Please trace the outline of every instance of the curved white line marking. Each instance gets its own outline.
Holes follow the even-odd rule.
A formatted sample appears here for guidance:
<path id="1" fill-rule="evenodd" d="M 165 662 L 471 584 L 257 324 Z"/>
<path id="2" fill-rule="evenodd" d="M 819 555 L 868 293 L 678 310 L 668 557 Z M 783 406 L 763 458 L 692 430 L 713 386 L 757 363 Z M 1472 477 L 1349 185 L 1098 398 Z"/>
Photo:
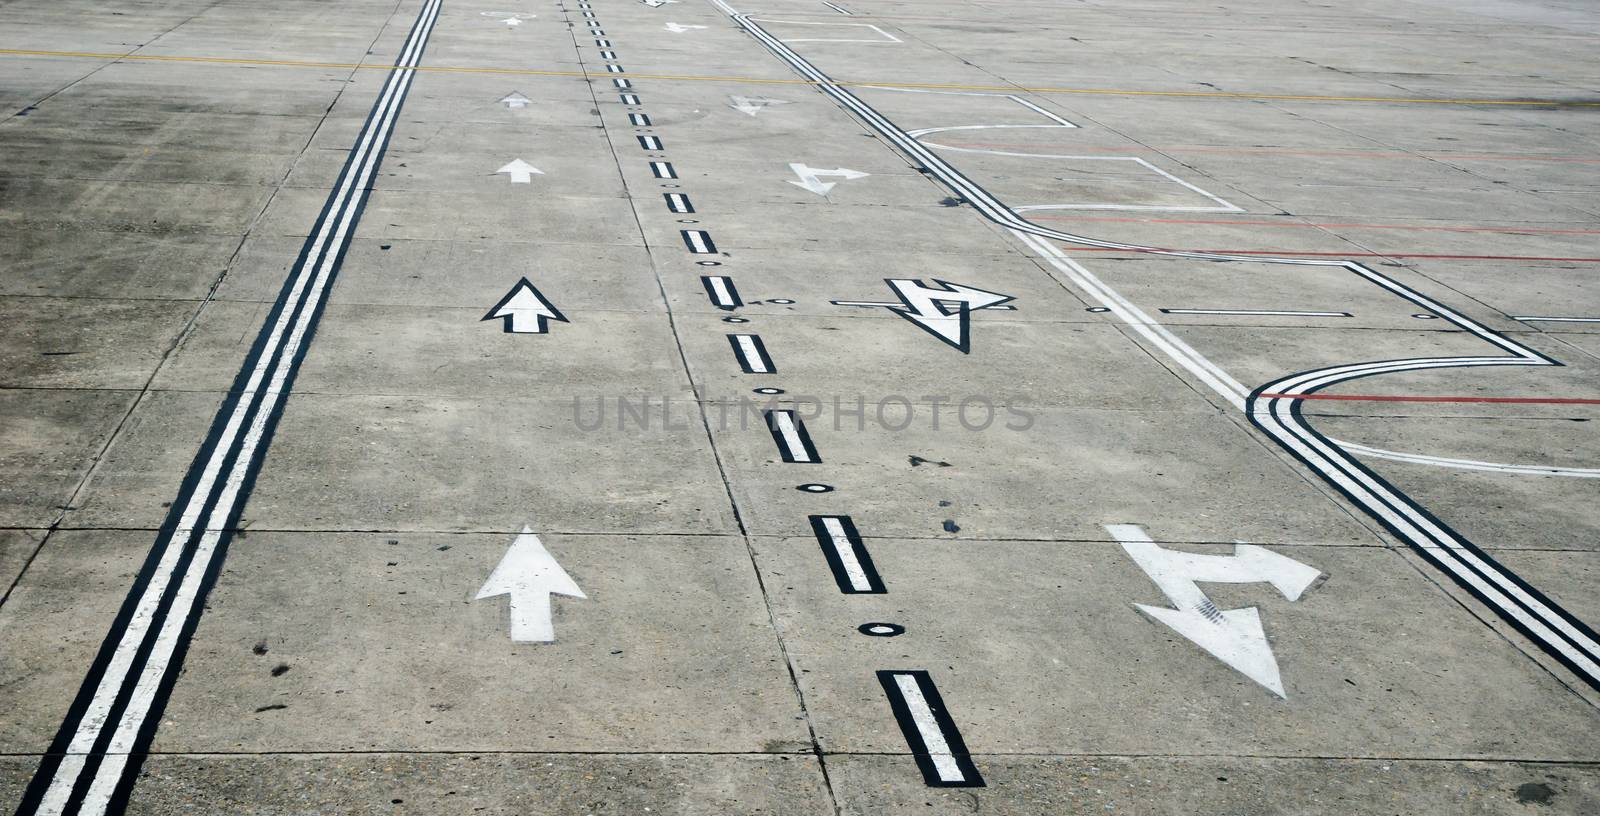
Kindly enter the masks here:
<path id="1" fill-rule="evenodd" d="M 1392 451 L 1330 438 L 1331 442 L 1349 452 L 1369 457 L 1409 463 L 1461 469 L 1497 472 L 1518 475 L 1555 476 L 1578 478 L 1600 478 L 1600 468 L 1568 468 L 1549 466 L 1495 463 Z"/>

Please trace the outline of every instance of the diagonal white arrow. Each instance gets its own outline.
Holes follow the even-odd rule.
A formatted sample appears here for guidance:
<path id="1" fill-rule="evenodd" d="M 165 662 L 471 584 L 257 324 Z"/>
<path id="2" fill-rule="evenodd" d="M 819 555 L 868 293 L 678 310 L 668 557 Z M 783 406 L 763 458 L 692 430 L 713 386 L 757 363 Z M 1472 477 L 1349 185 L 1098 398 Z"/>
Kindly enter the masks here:
<path id="1" fill-rule="evenodd" d="M 788 101 L 757 97 L 749 97 L 737 95 L 730 95 L 730 107 L 755 118 L 762 109 L 770 106 L 792 104 Z"/>
<path id="2" fill-rule="evenodd" d="M 852 180 L 867 177 L 869 174 L 844 168 L 826 169 L 812 168 L 802 163 L 790 163 L 789 167 L 799 177 L 799 181 L 791 180 L 787 182 L 819 195 L 825 195 L 837 184 L 833 182 L 823 183 L 820 177 L 835 177 L 847 180 Z"/>
<path id="3" fill-rule="evenodd" d="M 474 598 L 478 600 L 505 595 L 509 596 L 511 640 L 519 642 L 550 642 L 555 639 L 550 595 L 556 594 L 585 599 L 586 595 L 543 546 L 539 538 L 527 525 L 522 530 Z"/>
<path id="4" fill-rule="evenodd" d="M 542 171 L 518 158 L 497 169 L 496 174 L 508 174 L 512 183 L 526 184 L 531 182 L 532 175 L 543 175 Z"/>
<path id="5" fill-rule="evenodd" d="M 1277 663 L 1255 607 L 1221 611 L 1197 586 L 1197 582 L 1236 583 L 1268 582 L 1290 601 L 1297 600 L 1321 574 L 1320 570 L 1259 546 L 1237 544 L 1233 555 L 1205 555 L 1165 549 L 1154 543 L 1138 525 L 1117 524 L 1105 526 L 1127 553 L 1169 598 L 1175 609 L 1134 604 L 1139 610 L 1162 622 L 1220 660 L 1281 697 L 1286 697 Z"/>
<path id="6" fill-rule="evenodd" d="M 570 322 L 524 277 L 483 317 L 483 321 L 503 319 L 505 333 L 531 333 L 542 334 L 548 331 L 547 320 Z"/>

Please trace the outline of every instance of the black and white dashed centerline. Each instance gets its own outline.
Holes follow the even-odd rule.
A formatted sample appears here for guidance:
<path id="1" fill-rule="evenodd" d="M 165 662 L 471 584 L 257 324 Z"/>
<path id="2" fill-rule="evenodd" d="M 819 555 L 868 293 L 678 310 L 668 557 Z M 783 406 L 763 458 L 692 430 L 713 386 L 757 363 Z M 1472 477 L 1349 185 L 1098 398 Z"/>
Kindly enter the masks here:
<path id="1" fill-rule="evenodd" d="M 716 254 L 717 249 L 709 234 L 703 230 L 679 230 L 684 242 L 691 252 L 695 254 Z"/>
<path id="2" fill-rule="evenodd" d="M 727 337 L 742 371 L 751 374 L 774 374 L 777 370 L 758 334 L 729 334 Z"/>
<path id="3" fill-rule="evenodd" d="M 659 137 L 651 135 L 641 135 L 636 137 L 641 148 L 648 151 L 657 151 L 664 150 L 663 143 Z"/>
<path id="4" fill-rule="evenodd" d="M 731 311 L 741 307 L 743 303 L 731 277 L 725 276 L 701 276 L 701 281 L 712 304 L 721 310 Z"/>
<path id="5" fill-rule="evenodd" d="M 647 114 L 630 113 L 628 117 L 631 125 L 637 127 L 651 127 L 652 123 L 650 118 Z M 634 95 L 632 103 L 627 102 L 627 98 L 623 99 L 625 104 L 637 104 L 637 97 Z M 632 95 L 623 95 L 626 97 Z"/>
<path id="6" fill-rule="evenodd" d="M 973 762 L 959 731 L 948 712 L 929 672 L 922 670 L 881 670 L 876 673 L 927 785 L 937 787 L 984 787 L 985 783 Z"/>
<path id="7" fill-rule="evenodd" d="M 686 194 L 678 193 L 664 193 L 663 196 L 669 211 L 676 214 L 693 214 L 695 210 L 690 200 Z"/>
<path id="8" fill-rule="evenodd" d="M 782 461 L 787 463 L 820 464 L 822 461 L 804 424 L 803 419 L 792 409 L 770 409 L 762 412 L 766 423 L 779 451 Z"/>
<path id="9" fill-rule="evenodd" d="M 248 497 L 350 241 L 411 84 L 440 10 L 441 0 L 428 0 L 422 7 L 397 61 L 373 106 L 328 199 L 186 477 L 153 546 L 63 724 L 22 799 L 17 814 L 101 814 L 122 810 L 153 737 L 210 589 L 218 575 L 240 513 Z"/>
<path id="10" fill-rule="evenodd" d="M 883 594 L 887 592 L 885 585 L 876 569 L 867 547 L 850 517 L 830 515 L 811 515 L 809 519 L 816 537 L 841 592 L 847 594 Z"/>

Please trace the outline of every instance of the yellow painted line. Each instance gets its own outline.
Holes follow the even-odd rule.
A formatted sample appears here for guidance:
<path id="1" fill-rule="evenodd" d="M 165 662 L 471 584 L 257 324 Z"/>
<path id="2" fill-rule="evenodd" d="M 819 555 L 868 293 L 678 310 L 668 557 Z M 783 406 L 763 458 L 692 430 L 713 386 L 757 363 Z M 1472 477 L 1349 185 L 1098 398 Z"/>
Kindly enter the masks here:
<path id="1" fill-rule="evenodd" d="M 398 69 L 391 65 L 290 60 L 127 54 L 19 49 L 0 49 L 0 55 L 189 63 L 325 68 L 347 70 L 414 70 L 422 72 L 584 78 L 626 77 L 631 79 L 783 85 L 816 85 L 813 81 L 802 79 L 769 79 L 748 77 L 629 73 L 615 74 L 592 74 L 588 72 L 461 66 L 421 66 L 416 68 Z M 1219 91 L 1175 91 L 975 85 L 894 82 L 839 81 L 834 84 L 846 87 L 888 87 L 938 90 L 987 91 L 1010 93 L 1186 98 L 1406 104 L 1507 106 L 1573 108 L 1600 107 L 1600 101 L 1531 100 L 1521 99 L 1376 97 L 1223 92 Z"/>

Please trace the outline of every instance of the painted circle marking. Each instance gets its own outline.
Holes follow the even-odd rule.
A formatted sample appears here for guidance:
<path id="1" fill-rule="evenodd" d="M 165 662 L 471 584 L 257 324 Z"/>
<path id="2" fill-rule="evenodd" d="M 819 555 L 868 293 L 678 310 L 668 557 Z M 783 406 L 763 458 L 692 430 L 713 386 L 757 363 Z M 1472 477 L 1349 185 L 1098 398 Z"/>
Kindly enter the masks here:
<path id="1" fill-rule="evenodd" d="M 825 493 L 834 491 L 834 486 L 816 483 L 799 484 L 796 489 L 806 492 L 813 493 Z"/>
<path id="2" fill-rule="evenodd" d="M 1109 307 L 1099 306 L 1094 307 L 1089 307 L 1084 311 L 1091 313 L 1104 313 L 1110 311 Z"/>
<path id="3" fill-rule="evenodd" d="M 721 262 L 717 261 L 702 260 L 696 262 L 697 265 L 710 267 L 713 266 L 720 266 L 723 264 Z"/>
<path id="4" fill-rule="evenodd" d="M 774 298 L 767 301 L 770 303 L 784 305 L 791 305 L 795 303 L 794 299 L 780 298 Z"/>
<path id="5" fill-rule="evenodd" d="M 676 223 L 687 224 L 696 224 L 701 222 L 691 219 L 678 219 Z"/>
<path id="6" fill-rule="evenodd" d="M 1438 319 L 1438 316 L 1433 314 L 1418 313 L 1410 316 L 1414 317 L 1412 318 L 1429 320 L 1434 319 Z"/>
<path id="7" fill-rule="evenodd" d="M 661 187 L 675 189 L 680 187 L 680 185 L 674 184 L 662 184 Z"/>
<path id="8" fill-rule="evenodd" d="M 725 323 L 738 323 L 740 324 L 749 322 L 747 318 L 730 316 L 722 319 Z"/>
<path id="9" fill-rule="evenodd" d="M 863 634 L 874 637 L 894 637 L 902 634 L 906 631 L 905 627 L 897 624 L 884 622 L 869 622 L 858 627 L 858 631 Z"/>
<path id="10" fill-rule="evenodd" d="M 785 393 L 783 389 L 772 387 L 761 387 L 753 389 L 753 393 L 765 395 L 776 395 Z"/>

